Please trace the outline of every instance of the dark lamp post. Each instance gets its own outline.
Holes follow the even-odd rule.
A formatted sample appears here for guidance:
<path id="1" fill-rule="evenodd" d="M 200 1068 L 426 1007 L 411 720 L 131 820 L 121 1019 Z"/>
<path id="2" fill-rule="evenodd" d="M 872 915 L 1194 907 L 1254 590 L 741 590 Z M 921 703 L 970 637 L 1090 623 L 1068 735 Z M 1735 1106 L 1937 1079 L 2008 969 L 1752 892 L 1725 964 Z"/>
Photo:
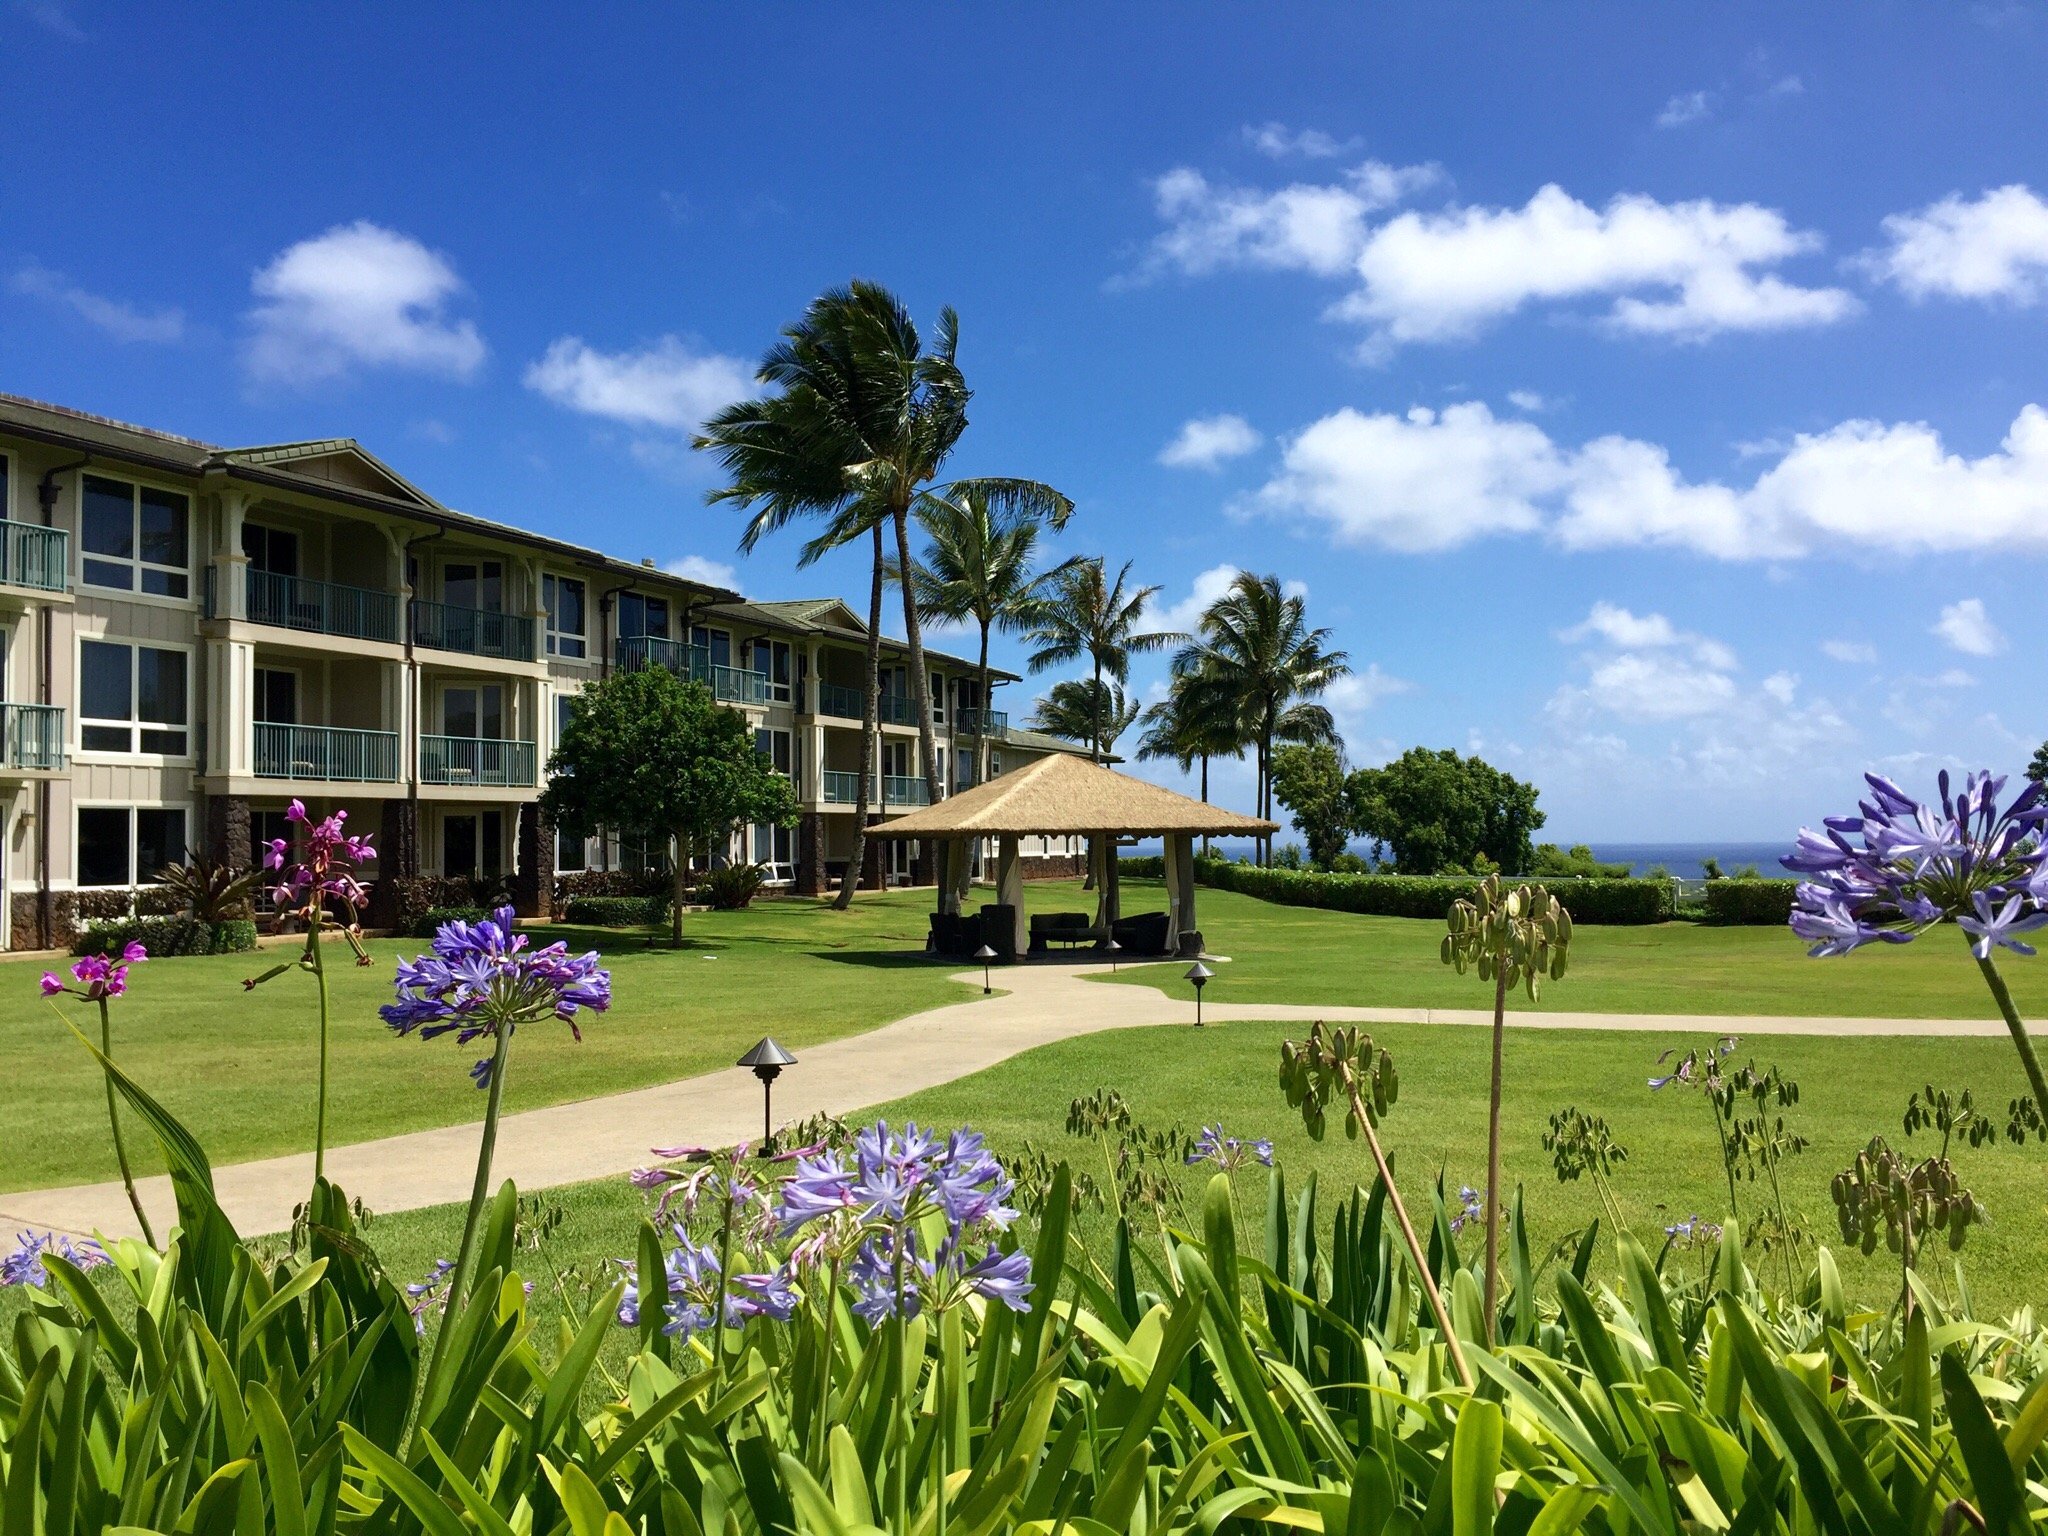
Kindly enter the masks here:
<path id="1" fill-rule="evenodd" d="M 1196 1027 L 1202 1027 L 1202 992 L 1206 982 L 1215 974 L 1198 959 L 1185 974 L 1185 979 L 1192 983 L 1195 990 L 1195 998 L 1197 1009 Z"/>
<path id="2" fill-rule="evenodd" d="M 990 965 L 998 956 L 991 946 L 985 943 L 975 953 L 974 958 L 982 962 L 984 967 L 984 995 L 989 995 L 993 992 L 990 978 Z"/>
<path id="3" fill-rule="evenodd" d="M 750 1069 L 763 1086 L 764 1098 L 764 1145 L 772 1139 L 772 1086 L 785 1067 L 796 1064 L 797 1058 L 771 1037 L 763 1038 L 738 1061 L 738 1066 Z"/>
<path id="4" fill-rule="evenodd" d="M 1122 946 L 1111 936 L 1106 942 L 1104 948 L 1111 958 L 1113 975 L 1117 972 L 1118 959 Z"/>

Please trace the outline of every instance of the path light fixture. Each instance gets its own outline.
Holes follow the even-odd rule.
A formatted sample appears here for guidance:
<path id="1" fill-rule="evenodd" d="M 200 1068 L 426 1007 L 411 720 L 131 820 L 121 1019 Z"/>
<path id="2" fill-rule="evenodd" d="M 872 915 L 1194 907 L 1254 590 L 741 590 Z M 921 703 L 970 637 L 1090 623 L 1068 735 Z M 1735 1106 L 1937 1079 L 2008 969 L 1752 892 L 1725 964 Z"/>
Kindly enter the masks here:
<path id="1" fill-rule="evenodd" d="M 785 1067 L 796 1064 L 797 1058 L 770 1036 L 765 1036 L 738 1061 L 738 1066 L 750 1069 L 763 1086 L 764 1127 L 763 1132 L 764 1152 L 772 1137 L 772 1086 Z"/>
<path id="2" fill-rule="evenodd" d="M 1185 972 L 1185 977 L 1194 987 L 1197 1012 L 1196 1027 L 1202 1027 L 1202 992 L 1206 982 L 1215 974 L 1198 960 Z"/>
<path id="3" fill-rule="evenodd" d="M 990 966 L 997 957 L 997 952 L 985 942 L 975 953 L 974 957 L 982 962 L 984 967 L 984 996 L 989 995 L 993 992 L 990 978 Z"/>
<path id="4" fill-rule="evenodd" d="M 1111 936 L 1105 943 L 1104 948 L 1111 958 L 1113 975 L 1117 972 L 1118 957 L 1123 947 Z"/>

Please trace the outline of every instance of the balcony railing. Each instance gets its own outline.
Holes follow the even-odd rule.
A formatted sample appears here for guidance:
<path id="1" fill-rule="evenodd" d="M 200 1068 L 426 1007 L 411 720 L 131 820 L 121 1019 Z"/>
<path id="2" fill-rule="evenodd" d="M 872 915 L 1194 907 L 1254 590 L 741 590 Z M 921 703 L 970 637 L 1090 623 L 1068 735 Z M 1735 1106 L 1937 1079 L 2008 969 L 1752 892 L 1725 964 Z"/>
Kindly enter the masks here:
<path id="1" fill-rule="evenodd" d="M 66 530 L 10 521 L 0 521 L 0 583 L 50 592 L 62 592 L 68 589 L 68 534 Z"/>
<path id="2" fill-rule="evenodd" d="M 65 712 L 63 707 L 30 703 L 8 703 L 0 706 L 0 756 L 8 769 L 27 771 L 63 769 L 65 760 Z"/>
<path id="3" fill-rule="evenodd" d="M 956 713 L 954 731 L 956 737 L 984 734 L 991 738 L 1001 739 L 1007 736 L 1009 725 L 1007 712 L 994 710 L 984 711 L 974 707 L 961 707 Z"/>
<path id="4" fill-rule="evenodd" d="M 498 739 L 425 735 L 420 738 L 420 782 L 441 785 L 471 785 L 483 787 L 532 787 L 536 782 L 537 747 L 535 743 Z"/>
<path id="5" fill-rule="evenodd" d="M 532 617 L 417 600 L 412 602 L 412 630 L 415 643 L 429 648 L 524 662 L 534 661 L 536 654 L 534 621 Z"/>
<path id="6" fill-rule="evenodd" d="M 878 718 L 881 723 L 911 726 L 918 724 L 917 702 L 914 696 L 884 691 L 878 697 Z"/>
<path id="7" fill-rule="evenodd" d="M 396 594 L 252 569 L 246 572 L 247 615 L 250 622 L 333 636 L 389 643 L 400 642 L 399 600 Z"/>
<path id="8" fill-rule="evenodd" d="M 858 773 L 826 770 L 821 774 L 822 798 L 827 804 L 854 804 L 858 802 L 860 777 Z"/>
<path id="9" fill-rule="evenodd" d="M 769 678 L 764 674 L 747 669 L 715 665 L 711 669 L 711 683 L 714 695 L 718 702 L 763 705 L 768 701 Z"/>
<path id="10" fill-rule="evenodd" d="M 863 699 L 862 690 L 820 681 L 818 685 L 818 714 L 842 719 L 859 720 L 863 717 Z"/>
<path id="11" fill-rule="evenodd" d="M 258 722 L 254 725 L 253 752 L 255 776 L 265 778 L 337 782 L 389 783 L 398 781 L 398 735 L 392 732 Z"/>
<path id="12" fill-rule="evenodd" d="M 884 778 L 884 804 L 892 806 L 902 805 L 923 806 L 930 803 L 929 788 L 924 777 L 916 777 L 891 775 Z"/>
<path id="13" fill-rule="evenodd" d="M 636 671 L 651 666 L 663 667 L 685 678 L 709 683 L 710 679 L 709 648 L 688 645 L 682 642 L 659 637 L 643 636 L 622 637 L 615 642 L 615 664 L 623 671 Z"/>

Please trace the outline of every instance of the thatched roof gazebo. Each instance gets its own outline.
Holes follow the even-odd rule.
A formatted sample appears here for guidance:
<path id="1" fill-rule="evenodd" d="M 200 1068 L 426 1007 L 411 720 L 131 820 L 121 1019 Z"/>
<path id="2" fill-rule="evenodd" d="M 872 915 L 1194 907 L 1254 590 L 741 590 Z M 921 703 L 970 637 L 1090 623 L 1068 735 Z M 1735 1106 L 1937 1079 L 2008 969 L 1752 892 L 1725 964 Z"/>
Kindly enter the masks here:
<path id="1" fill-rule="evenodd" d="M 970 865 L 969 844 L 979 838 L 994 838 L 997 844 L 996 901 L 1016 914 L 1015 948 L 1021 952 L 1027 945 L 1018 839 L 1027 836 L 1086 836 L 1098 898 L 1093 930 L 1105 938 L 1120 916 L 1116 840 L 1131 836 L 1163 838 L 1167 894 L 1166 953 L 1175 953 L 1182 932 L 1196 929 L 1193 841 L 1202 836 L 1261 836 L 1278 830 L 1275 823 L 1217 807 L 1071 754 L 1045 756 L 929 807 L 868 829 L 870 837 L 931 839 L 938 851 L 938 901 L 941 914 L 957 914 Z"/>

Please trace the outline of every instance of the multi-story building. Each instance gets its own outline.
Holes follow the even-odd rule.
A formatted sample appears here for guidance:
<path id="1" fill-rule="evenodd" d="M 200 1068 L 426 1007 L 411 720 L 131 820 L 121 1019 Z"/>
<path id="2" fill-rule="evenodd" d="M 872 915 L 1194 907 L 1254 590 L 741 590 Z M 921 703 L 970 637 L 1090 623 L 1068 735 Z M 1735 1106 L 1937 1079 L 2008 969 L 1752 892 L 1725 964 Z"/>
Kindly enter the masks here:
<path id="1" fill-rule="evenodd" d="M 858 795 L 865 625 L 842 601 L 764 602 L 446 507 L 346 438 L 231 449 L 0 394 L 0 904 L 12 948 L 63 943 L 81 918 L 123 909 L 166 866 L 198 854 L 246 867 L 254 844 L 283 834 L 288 801 L 348 809 L 353 825 L 378 831 L 379 878 L 430 875 L 506 882 L 524 913 L 545 912 L 558 874 L 668 856 L 618 836 L 582 841 L 551 836 L 535 806 L 555 737 L 575 693 L 615 668 L 666 666 L 698 680 L 750 719 L 762 751 L 794 782 L 803 813 L 797 828 L 746 828 L 728 854 L 766 865 L 774 882 L 802 893 L 823 891 L 849 858 Z M 949 792 L 972 783 L 974 732 L 986 730 L 993 771 L 1072 744 L 1016 729 L 981 697 L 972 663 L 927 649 L 928 678 L 909 677 L 903 644 L 887 641 L 871 808 L 882 817 L 926 803 L 913 688 L 931 692 L 940 783 Z M 911 879 L 910 849 L 869 841 L 868 884 Z M 1069 850 L 1035 849 L 1048 872 Z"/>

